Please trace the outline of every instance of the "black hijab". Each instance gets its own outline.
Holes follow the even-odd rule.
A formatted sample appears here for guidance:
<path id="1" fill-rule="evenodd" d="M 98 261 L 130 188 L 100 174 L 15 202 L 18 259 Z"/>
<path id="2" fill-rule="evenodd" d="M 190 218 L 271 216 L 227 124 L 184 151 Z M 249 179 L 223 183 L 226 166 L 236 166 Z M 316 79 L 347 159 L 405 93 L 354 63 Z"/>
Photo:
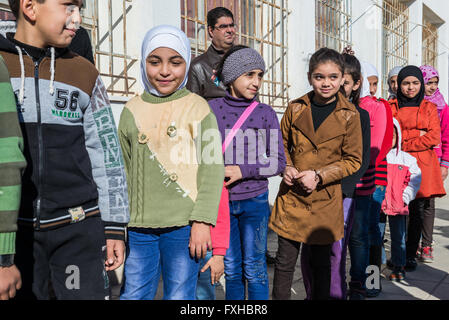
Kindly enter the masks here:
<path id="1" fill-rule="evenodd" d="M 421 70 L 416 66 L 408 66 L 403 68 L 400 72 L 398 76 L 398 89 L 397 96 L 398 104 L 399 108 L 406 107 L 419 107 L 424 99 L 425 95 L 425 87 L 423 75 Z M 413 98 L 408 98 L 403 94 L 401 89 L 401 85 L 405 78 L 410 76 L 416 77 L 421 83 L 421 88 L 417 95 Z"/>

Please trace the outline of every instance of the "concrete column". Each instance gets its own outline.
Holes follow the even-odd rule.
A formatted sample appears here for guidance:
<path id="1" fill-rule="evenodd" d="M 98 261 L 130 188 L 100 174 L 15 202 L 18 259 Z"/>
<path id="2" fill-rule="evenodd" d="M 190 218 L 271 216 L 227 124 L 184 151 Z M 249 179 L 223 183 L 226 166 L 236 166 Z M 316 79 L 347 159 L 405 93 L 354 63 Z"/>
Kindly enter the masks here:
<path id="1" fill-rule="evenodd" d="M 447 103 L 449 96 L 449 78 L 449 27 L 447 21 L 449 21 L 449 2 L 445 1 L 433 0 L 423 0 L 423 5 L 427 6 L 434 14 L 438 16 L 439 21 L 438 36 L 438 55 L 438 65 L 437 67 L 440 74 L 440 83 L 439 88 L 441 92 L 445 97 Z"/>
<path id="2" fill-rule="evenodd" d="M 289 63 L 288 67 L 290 88 L 289 95 L 292 99 L 298 98 L 306 93 L 311 89 L 307 79 L 308 65 L 310 57 L 315 51 L 315 0 L 302 0 L 300 1 L 289 1 L 289 10 L 290 12 L 288 26 L 288 43 L 289 51 L 288 55 Z"/>
<path id="3" fill-rule="evenodd" d="M 416 0 L 410 5 L 409 10 L 409 58 L 409 64 L 413 65 L 420 66 L 422 62 L 422 38 L 423 30 L 422 26 L 423 18 L 423 5 L 422 0 Z"/>

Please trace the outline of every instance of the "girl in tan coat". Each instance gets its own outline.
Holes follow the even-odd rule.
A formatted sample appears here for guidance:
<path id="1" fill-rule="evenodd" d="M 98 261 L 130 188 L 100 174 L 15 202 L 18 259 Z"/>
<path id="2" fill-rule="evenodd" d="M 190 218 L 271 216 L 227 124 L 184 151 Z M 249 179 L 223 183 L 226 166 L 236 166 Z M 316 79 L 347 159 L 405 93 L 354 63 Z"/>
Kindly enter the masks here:
<path id="1" fill-rule="evenodd" d="M 354 106 L 339 91 L 344 81 L 344 61 L 339 53 L 326 47 L 316 52 L 310 60 L 308 79 L 314 90 L 289 104 L 281 123 L 281 127 L 287 161 L 287 166 L 272 213 L 269 227 L 279 235 L 274 278 L 273 299 L 289 299 L 294 271 L 301 243 L 305 244 L 303 249 L 309 252 L 310 269 L 312 270 L 312 299 L 328 299 L 330 287 L 330 266 L 331 244 L 343 238 L 344 230 L 341 179 L 354 173 L 360 168 L 362 159 L 362 137 L 359 114 Z"/>

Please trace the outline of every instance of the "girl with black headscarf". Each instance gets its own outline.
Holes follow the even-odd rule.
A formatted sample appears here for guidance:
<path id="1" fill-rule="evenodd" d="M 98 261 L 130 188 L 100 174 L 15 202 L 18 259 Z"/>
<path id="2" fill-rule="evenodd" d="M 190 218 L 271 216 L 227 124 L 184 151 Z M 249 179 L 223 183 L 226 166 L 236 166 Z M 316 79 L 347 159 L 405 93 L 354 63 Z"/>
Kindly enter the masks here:
<path id="1" fill-rule="evenodd" d="M 413 271 L 417 266 L 416 258 L 421 236 L 422 240 L 420 254 L 433 255 L 431 247 L 435 213 L 434 198 L 445 196 L 445 192 L 438 159 L 433 149 L 440 144 L 440 127 L 437 109 L 434 104 L 424 99 L 425 91 L 423 75 L 420 69 L 415 66 L 407 66 L 401 70 L 398 76 L 398 90 L 397 99 L 390 101 L 393 115 L 399 122 L 402 129 L 402 149 L 416 158 L 422 173 L 421 187 L 414 201 L 410 203 L 409 208 L 410 216 L 408 229 L 406 270 Z"/>

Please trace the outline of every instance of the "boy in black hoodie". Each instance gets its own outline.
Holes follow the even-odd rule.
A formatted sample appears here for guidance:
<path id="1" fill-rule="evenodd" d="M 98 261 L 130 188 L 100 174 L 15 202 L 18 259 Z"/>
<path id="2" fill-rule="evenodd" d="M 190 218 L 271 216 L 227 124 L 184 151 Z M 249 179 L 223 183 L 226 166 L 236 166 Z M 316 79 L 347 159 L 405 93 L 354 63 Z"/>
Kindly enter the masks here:
<path id="1" fill-rule="evenodd" d="M 67 49 L 82 21 L 79 11 L 83 0 L 9 0 L 11 9 L 17 18 L 17 32 L 0 38 L 0 53 L 4 58 L 10 74 L 13 88 L 17 96 L 17 105 L 25 142 L 25 155 L 29 165 L 23 177 L 16 260 L 23 279 L 23 287 L 17 297 L 30 297 L 32 291 L 37 299 L 49 299 L 49 287 L 58 299 L 109 299 L 109 284 L 106 271 L 113 270 L 123 264 L 125 228 L 129 220 L 127 188 L 122 156 L 110 105 L 105 88 L 96 69 L 90 62 Z"/>

